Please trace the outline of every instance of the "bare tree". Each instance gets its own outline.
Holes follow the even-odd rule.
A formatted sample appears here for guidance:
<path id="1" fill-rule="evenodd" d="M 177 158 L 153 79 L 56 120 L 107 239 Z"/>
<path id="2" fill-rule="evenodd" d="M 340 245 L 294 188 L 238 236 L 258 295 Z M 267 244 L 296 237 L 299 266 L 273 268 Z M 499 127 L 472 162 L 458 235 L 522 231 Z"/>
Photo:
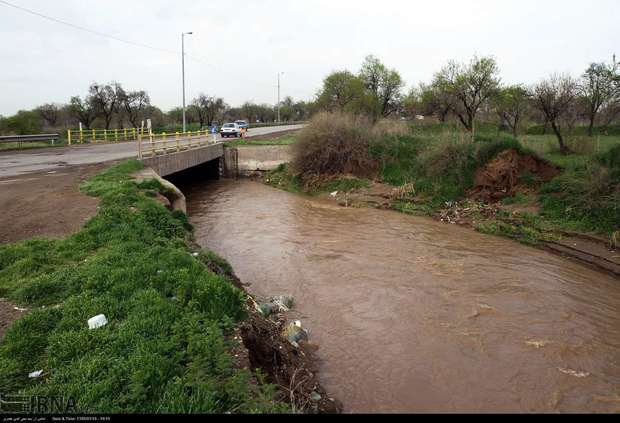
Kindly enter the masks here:
<path id="1" fill-rule="evenodd" d="M 200 123 L 201 127 L 207 126 L 211 126 L 213 122 L 219 116 L 226 110 L 227 106 L 223 99 L 218 97 L 210 96 L 201 93 L 198 98 L 194 99 L 192 103 L 193 108 Z"/>
<path id="2" fill-rule="evenodd" d="M 54 127 L 57 125 L 60 115 L 60 108 L 57 104 L 49 103 L 38 107 L 37 110 L 41 116 L 50 127 Z"/>
<path id="3" fill-rule="evenodd" d="M 474 57 L 468 65 L 451 62 L 435 76 L 435 86 L 446 96 L 453 99 L 453 110 L 467 131 L 473 134 L 476 116 L 482 105 L 490 99 L 496 92 L 499 86 L 500 80 L 498 76 L 499 70 L 495 59 L 488 57 Z"/>
<path id="4" fill-rule="evenodd" d="M 578 87 L 576 80 L 569 75 L 564 74 L 562 75 L 554 74 L 549 78 L 538 83 L 532 90 L 536 108 L 542 112 L 546 119 L 550 124 L 558 140 L 560 151 L 564 154 L 570 153 L 570 151 L 564 140 L 562 132 L 561 121 L 567 117 L 573 109 Z"/>
<path id="5" fill-rule="evenodd" d="M 96 117 L 96 112 L 91 99 L 87 97 L 87 98 L 83 100 L 78 96 L 71 97 L 69 108 L 70 113 L 81 123 L 88 129 Z"/>
<path id="6" fill-rule="evenodd" d="M 530 97 L 526 89 L 519 85 L 513 85 L 501 89 L 495 97 L 493 102 L 497 113 L 503 123 L 509 127 L 514 137 L 518 138 L 519 127 L 530 105 Z"/>
<path id="7" fill-rule="evenodd" d="M 124 92 L 120 84 L 116 82 L 111 83 L 106 85 L 102 85 L 95 83 L 90 86 L 89 92 L 93 102 L 94 107 L 98 115 L 102 116 L 105 121 L 105 129 L 109 129 L 114 116 L 118 111 L 122 101 L 125 96 Z"/>
<path id="8" fill-rule="evenodd" d="M 126 93 L 122 93 L 121 103 L 126 113 L 128 119 L 134 128 L 138 128 L 142 118 L 143 118 L 145 112 L 150 105 L 150 98 L 145 91 L 131 91 Z"/>
<path id="9" fill-rule="evenodd" d="M 579 86 L 579 92 L 586 107 L 586 113 L 589 120 L 588 134 L 592 136 L 595 123 L 598 115 L 602 108 L 609 107 L 611 102 L 617 99 L 620 94 L 617 81 L 618 75 L 617 71 L 618 69 L 617 64 L 608 65 L 604 63 L 592 63 L 582 77 Z"/>
<path id="10" fill-rule="evenodd" d="M 454 106 L 454 99 L 451 94 L 441 89 L 437 81 L 435 81 L 429 85 L 424 84 L 420 84 L 420 100 L 423 114 L 430 115 L 434 115 L 438 118 L 440 122 L 445 123 Z"/>

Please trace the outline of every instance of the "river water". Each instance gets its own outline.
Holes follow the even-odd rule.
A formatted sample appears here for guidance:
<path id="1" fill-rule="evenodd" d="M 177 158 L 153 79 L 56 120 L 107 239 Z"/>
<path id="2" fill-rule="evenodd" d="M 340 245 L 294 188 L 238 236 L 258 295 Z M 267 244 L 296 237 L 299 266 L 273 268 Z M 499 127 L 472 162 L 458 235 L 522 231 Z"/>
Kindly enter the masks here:
<path id="1" fill-rule="evenodd" d="M 342 401 L 347 412 L 620 412 L 620 280 L 560 257 L 504 239 L 479 234 L 471 230 L 389 211 L 342 208 L 331 202 L 286 193 L 250 180 L 204 182 L 182 187 L 188 198 L 190 220 L 196 227 L 197 242 L 226 258 L 253 294 L 260 296 L 292 294 L 297 302 L 292 318 L 300 318 L 309 330 L 311 340 L 319 343 L 320 377 L 328 392 Z"/>

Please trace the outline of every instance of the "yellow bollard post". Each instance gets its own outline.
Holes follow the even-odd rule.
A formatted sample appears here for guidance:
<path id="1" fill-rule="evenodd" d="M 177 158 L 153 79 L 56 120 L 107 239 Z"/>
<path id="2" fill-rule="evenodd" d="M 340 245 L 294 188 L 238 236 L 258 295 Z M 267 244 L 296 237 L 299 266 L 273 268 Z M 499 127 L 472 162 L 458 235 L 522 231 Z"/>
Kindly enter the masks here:
<path id="1" fill-rule="evenodd" d="M 104 129 L 104 142 L 107 142 L 107 129 Z"/>
<path id="2" fill-rule="evenodd" d="M 79 133 L 80 133 L 79 137 L 80 139 L 80 143 L 84 144 L 82 143 L 84 142 L 83 131 L 81 127 L 80 128 Z"/>
<path id="3" fill-rule="evenodd" d="M 124 131 L 124 141 L 128 141 L 129 140 L 127 132 L 127 128 L 125 128 Z"/>
<path id="4" fill-rule="evenodd" d="M 95 129 L 92 129 L 92 142 L 95 143 L 96 141 L 96 133 Z"/>
<path id="5" fill-rule="evenodd" d="M 178 153 L 180 150 L 180 135 L 178 131 L 177 131 L 175 135 L 176 139 L 176 149 Z"/>
<path id="6" fill-rule="evenodd" d="M 68 145 L 71 145 L 71 131 L 70 128 L 67 132 Z"/>
<path id="7" fill-rule="evenodd" d="M 119 140 L 118 135 L 118 129 L 115 129 L 114 132 L 115 141 L 117 144 Z"/>
<path id="8" fill-rule="evenodd" d="M 156 154 L 155 144 L 154 142 L 152 132 L 150 135 L 149 133 L 149 138 L 151 145 L 152 156 L 154 157 Z"/>

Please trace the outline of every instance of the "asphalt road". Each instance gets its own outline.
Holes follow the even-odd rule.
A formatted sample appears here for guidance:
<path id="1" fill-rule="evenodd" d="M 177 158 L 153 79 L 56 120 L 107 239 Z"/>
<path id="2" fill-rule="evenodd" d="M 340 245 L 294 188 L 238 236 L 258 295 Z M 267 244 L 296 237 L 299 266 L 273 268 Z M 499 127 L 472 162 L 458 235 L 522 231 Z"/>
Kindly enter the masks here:
<path id="1" fill-rule="evenodd" d="M 125 142 L 116 144 L 89 144 L 76 146 L 36 149 L 24 151 L 16 151 L 0 153 L 0 178 L 16 176 L 33 172 L 52 171 L 67 167 L 99 163 L 137 157 L 138 152 L 137 142 Z M 246 137 L 256 137 L 275 133 L 301 129 L 304 125 L 290 125 L 284 126 L 249 129 Z"/>

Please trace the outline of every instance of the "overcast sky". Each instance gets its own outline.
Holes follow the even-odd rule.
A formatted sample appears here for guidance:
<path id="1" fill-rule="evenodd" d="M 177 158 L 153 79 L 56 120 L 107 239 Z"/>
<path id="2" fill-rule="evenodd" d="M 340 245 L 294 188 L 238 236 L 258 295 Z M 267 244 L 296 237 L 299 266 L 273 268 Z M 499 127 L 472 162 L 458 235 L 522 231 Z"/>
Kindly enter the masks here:
<path id="1" fill-rule="evenodd" d="M 247 101 L 275 103 L 277 95 L 277 73 L 282 71 L 282 96 L 290 95 L 296 99 L 312 99 L 328 72 L 343 69 L 357 71 L 366 55 L 374 54 L 390 67 L 397 68 L 409 87 L 428 80 L 450 59 L 465 61 L 475 54 L 495 56 L 500 66 L 503 81 L 531 83 L 555 71 L 579 75 L 591 61 L 610 61 L 615 48 L 620 46 L 620 0 L 436 0 L 430 1 L 368 0 L 87 0 L 6 0 L 12 3 L 64 21 L 123 39 L 175 52 L 181 49 L 181 31 L 193 31 L 194 35 L 186 37 L 186 71 L 188 100 L 202 92 L 223 97 L 232 106 Z M 67 102 L 72 95 L 84 95 L 91 82 L 119 81 L 127 89 L 144 89 L 150 94 L 152 103 L 166 110 L 181 104 L 181 70 L 180 55 L 125 44 L 46 20 L 0 3 L 0 114 L 7 115 L 48 102 Z"/>

